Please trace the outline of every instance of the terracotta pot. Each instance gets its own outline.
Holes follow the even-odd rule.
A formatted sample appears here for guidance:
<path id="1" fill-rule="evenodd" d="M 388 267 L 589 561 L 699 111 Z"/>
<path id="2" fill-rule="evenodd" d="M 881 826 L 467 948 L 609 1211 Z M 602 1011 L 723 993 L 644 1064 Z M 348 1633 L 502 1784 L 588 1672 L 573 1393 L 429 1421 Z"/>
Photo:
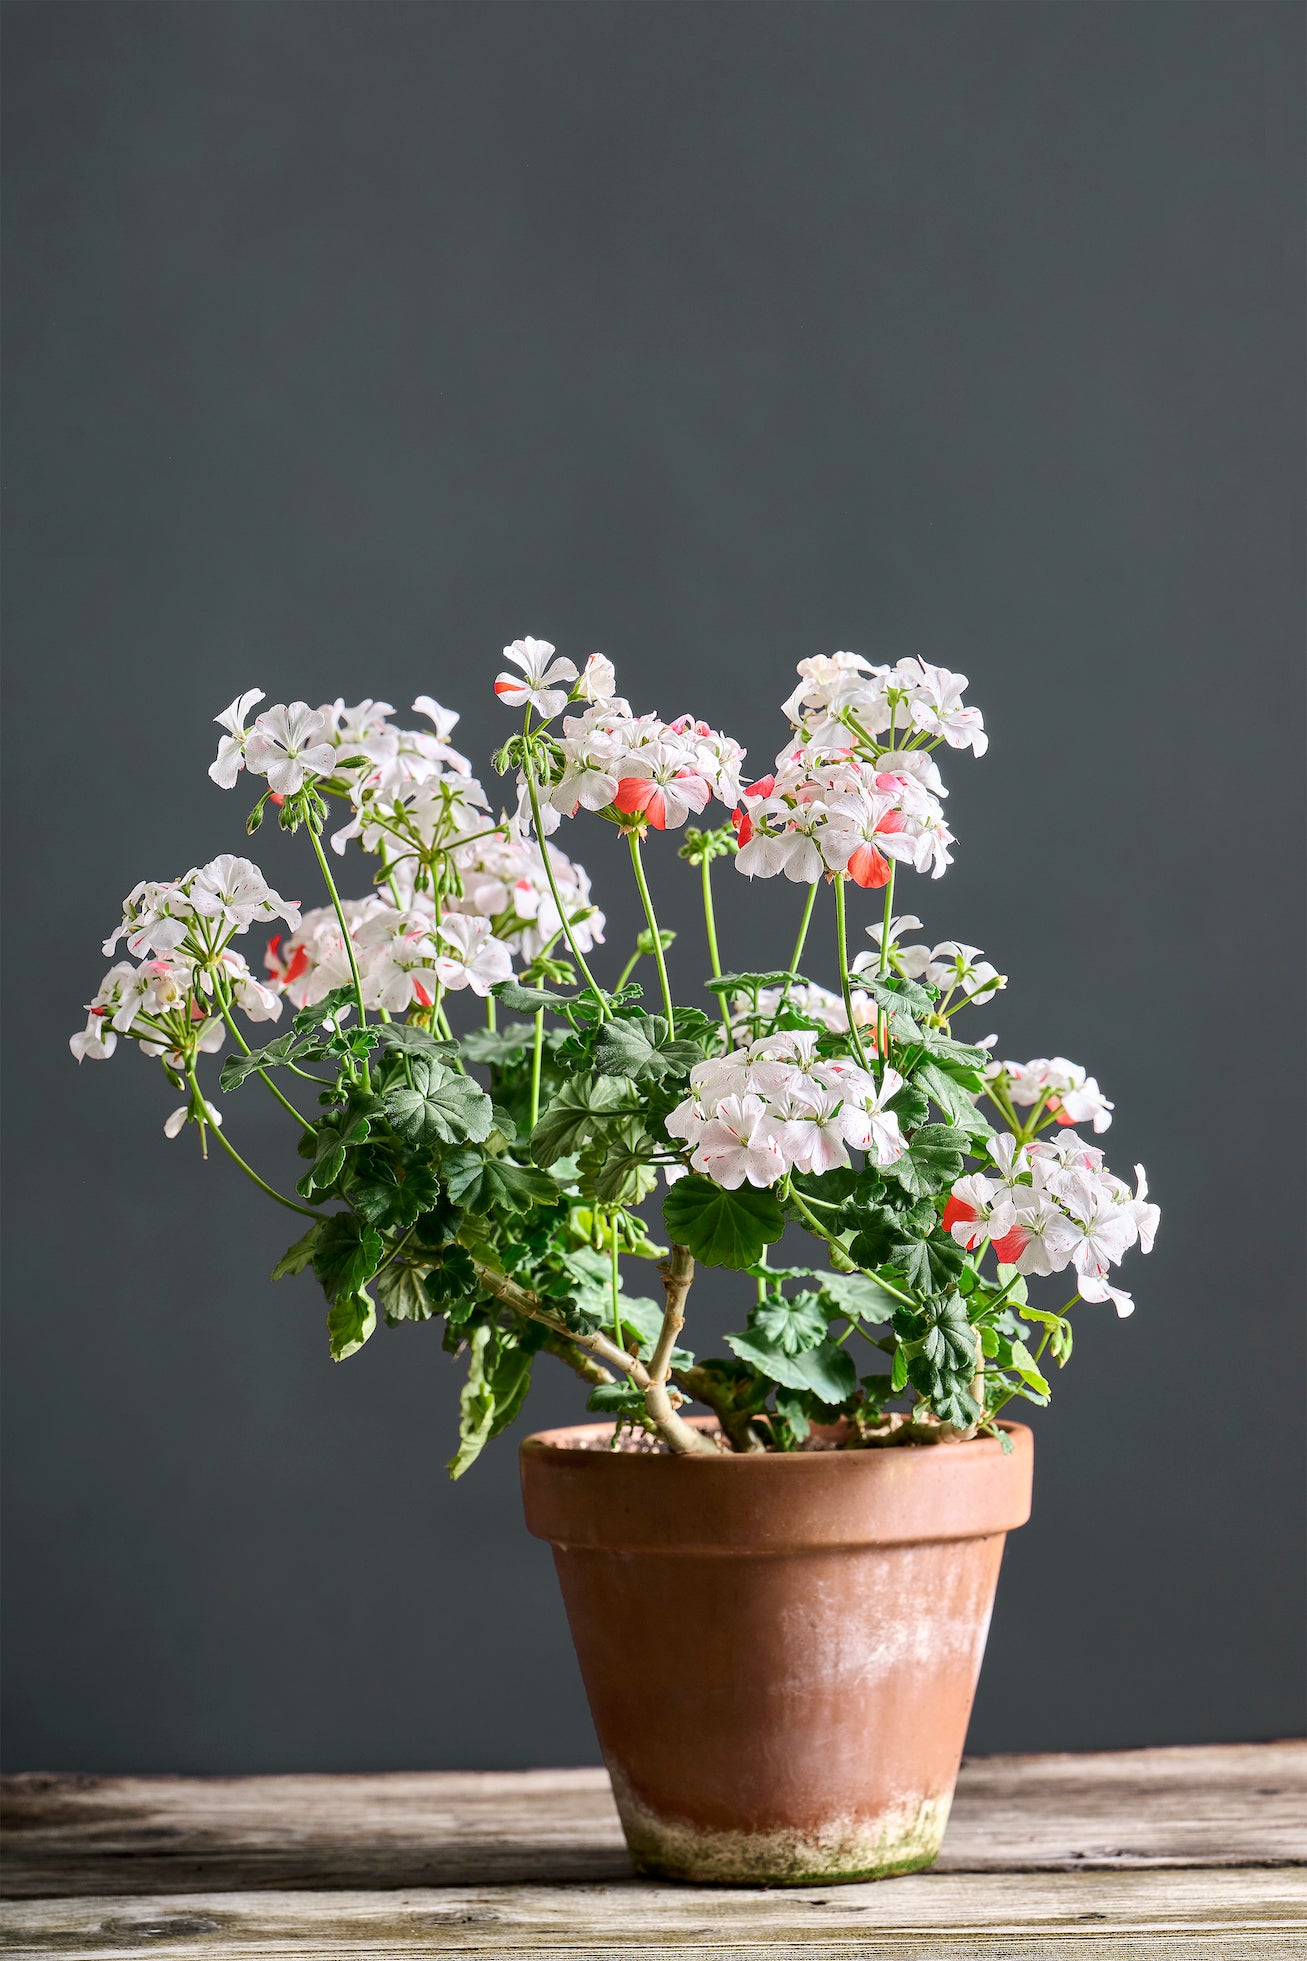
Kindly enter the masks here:
<path id="1" fill-rule="evenodd" d="M 551 1542 L 581 1671 L 630 1850 L 639 1871 L 690 1881 L 784 1884 L 865 1879 L 926 1867 L 936 1857 L 946 1824 L 989 1622 L 1006 1532 L 1030 1516 L 1032 1433 L 1009 1424 L 1010 1454 L 995 1440 L 852 1451 L 680 1457 L 576 1447 L 612 1435 L 607 1423 L 541 1432 L 520 1446 L 527 1528 Z"/>

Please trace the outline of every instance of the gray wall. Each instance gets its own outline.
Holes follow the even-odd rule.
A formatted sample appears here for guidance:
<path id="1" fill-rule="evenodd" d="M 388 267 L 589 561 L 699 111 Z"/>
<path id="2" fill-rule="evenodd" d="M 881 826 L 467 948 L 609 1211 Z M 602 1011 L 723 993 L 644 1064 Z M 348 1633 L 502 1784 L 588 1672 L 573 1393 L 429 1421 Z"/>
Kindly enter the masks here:
<path id="1" fill-rule="evenodd" d="M 638 703 L 704 714 L 768 756 L 797 657 L 840 646 L 965 669 L 994 733 L 986 760 L 951 759 L 957 869 L 911 895 L 932 934 L 979 941 L 1014 979 L 992 1015 L 1006 1052 L 1081 1058 L 1119 1103 L 1110 1161 L 1146 1161 L 1165 1214 L 1158 1252 L 1128 1269 L 1136 1318 L 1083 1309 L 1076 1356 L 1038 1430 L 1037 1513 L 1010 1546 L 971 1747 L 1021 1750 L 1268 1737 L 1301 1727 L 1302 1432 L 1296 840 L 1300 821 L 1301 12 L 1275 4 L 124 5 L 14 5 L 8 16 L 9 1291 L 7 1752 L 11 1767 L 198 1770 L 583 1763 L 596 1752 L 546 1551 L 522 1532 L 509 1440 L 454 1489 L 445 1482 L 458 1378 L 433 1329 L 383 1332 L 357 1360 L 332 1366 L 313 1282 L 264 1280 L 293 1229 L 229 1167 L 161 1137 L 170 1091 L 135 1053 L 74 1069 L 65 1042 L 105 965 L 97 947 L 130 884 L 241 846 L 244 803 L 207 783 L 215 713 L 246 685 L 280 698 L 432 693 L 460 707 L 477 757 L 507 730 L 487 688 L 502 642 L 524 632 L 615 655 Z M 769 961 L 793 929 L 794 891 L 721 881 L 734 961 Z M 616 968 L 635 922 L 613 835 L 595 822 L 568 835 L 604 884 Z M 227 1119 L 252 1159 L 287 1186 L 296 1168 L 272 1102 L 247 1090 Z M 652 863 L 684 990 L 701 972 L 690 886 L 661 846 Z M 256 852 L 282 890 L 312 896 L 306 846 L 264 835 Z M 544 1380 L 529 1407 L 532 1426 L 578 1410 L 569 1379 Z M 704 1282 L 700 1335 L 733 1311 L 729 1281 Z"/>

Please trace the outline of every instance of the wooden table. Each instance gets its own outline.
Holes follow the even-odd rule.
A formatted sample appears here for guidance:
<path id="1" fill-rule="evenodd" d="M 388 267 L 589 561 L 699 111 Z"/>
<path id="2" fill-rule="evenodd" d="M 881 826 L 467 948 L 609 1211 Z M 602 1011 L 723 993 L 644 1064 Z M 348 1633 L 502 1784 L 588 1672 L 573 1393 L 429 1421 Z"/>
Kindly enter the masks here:
<path id="1" fill-rule="evenodd" d="M 10 1954 L 251 1961 L 256 1957 L 515 1955 L 590 1961 L 659 1961 L 665 1956 L 837 1958 L 1038 1961 L 1049 1955 L 1201 1961 L 1238 1955 L 1268 1961 L 1307 1953 L 1307 1742 L 983 1759 L 966 1762 L 942 1855 L 933 1871 L 874 1883 L 786 1890 L 707 1889 L 637 1880 L 630 1871 L 603 1771 L 195 1779 L 25 1775 L 6 1779 L 1 1946 Z"/>

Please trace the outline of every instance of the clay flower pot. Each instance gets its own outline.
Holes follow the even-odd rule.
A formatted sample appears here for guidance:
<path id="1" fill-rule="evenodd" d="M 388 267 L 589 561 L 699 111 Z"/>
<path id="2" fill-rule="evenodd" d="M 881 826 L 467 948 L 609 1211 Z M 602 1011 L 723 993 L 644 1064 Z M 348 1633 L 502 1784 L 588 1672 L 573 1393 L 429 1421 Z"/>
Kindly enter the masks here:
<path id="1" fill-rule="evenodd" d="M 608 1451 L 609 1424 L 544 1431 L 521 1444 L 521 1468 L 527 1528 L 551 1543 L 585 1687 L 632 1857 L 640 1872 L 699 1882 L 790 1884 L 866 1879 L 928 1867 L 943 1837 L 990 1618 L 1006 1532 L 1029 1518 L 1033 1445 L 1028 1427 L 1005 1423 L 1012 1452 L 993 1439 L 925 1446 L 711 1457 Z"/>

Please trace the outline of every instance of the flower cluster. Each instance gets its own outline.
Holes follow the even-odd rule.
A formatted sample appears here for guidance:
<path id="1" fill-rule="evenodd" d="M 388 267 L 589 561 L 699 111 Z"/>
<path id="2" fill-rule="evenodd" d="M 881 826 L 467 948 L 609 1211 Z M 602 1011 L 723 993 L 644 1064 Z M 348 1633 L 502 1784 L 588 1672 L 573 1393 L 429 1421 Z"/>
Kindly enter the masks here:
<path id="1" fill-rule="evenodd" d="M 276 985 L 299 1007 L 315 1004 L 334 990 L 350 984 L 356 964 L 362 983 L 363 1006 L 393 1014 L 432 1007 L 442 992 L 469 988 L 481 997 L 512 973 L 511 949 L 492 934 L 488 920 L 450 912 L 438 920 L 430 903 L 419 898 L 410 909 L 400 909 L 375 896 L 341 903 L 354 953 L 353 965 L 333 906 L 306 913 L 297 932 L 284 941 L 279 935 L 270 942 L 264 959 Z"/>
<path id="2" fill-rule="evenodd" d="M 734 817 L 738 843 L 737 868 L 747 876 L 772 877 L 782 872 L 791 881 L 811 883 L 827 874 L 843 874 L 863 888 L 881 888 L 889 882 L 892 859 L 939 877 L 952 861 L 948 847 L 953 841 L 936 791 L 925 780 L 938 777 L 930 757 L 910 751 L 869 761 L 850 750 L 827 752 L 806 746 L 782 752 L 775 771 L 746 788 Z"/>
<path id="3" fill-rule="evenodd" d="M 913 658 L 900 659 L 894 667 L 874 665 L 861 656 L 847 651 L 799 661 L 800 685 L 784 705 L 783 712 L 808 740 L 821 744 L 848 744 L 851 735 L 861 742 L 871 742 L 888 733 L 887 749 L 893 750 L 898 739 L 918 736 L 944 742 L 955 748 L 970 747 L 978 758 L 989 746 L 980 711 L 962 704 L 967 677 Z"/>
<path id="4" fill-rule="evenodd" d="M 500 830 L 453 851 L 460 886 L 447 901 L 449 910 L 492 920 L 497 937 L 512 942 L 528 964 L 561 935 L 563 924 L 554 890 L 562 902 L 576 946 L 585 954 L 604 941 L 605 917 L 592 901 L 590 879 L 584 868 L 552 844 L 539 845 L 512 820 Z"/>
<path id="5" fill-rule="evenodd" d="M 1063 1126 L 1090 1121 L 1097 1134 L 1110 1127 L 1114 1105 L 1101 1094 L 1097 1081 L 1080 1066 L 1062 1057 L 1034 1059 L 1025 1063 L 991 1061 L 983 1072 L 998 1102 L 1023 1108 L 1039 1106 Z"/>
<path id="6" fill-rule="evenodd" d="M 940 1012 L 949 1011 L 954 993 L 963 996 L 953 1007 L 984 1004 L 1006 985 L 1006 977 L 984 958 L 980 948 L 956 941 L 942 941 L 933 947 L 900 944 L 901 934 L 922 929 L 922 921 L 910 914 L 889 921 L 887 962 L 893 971 L 909 979 L 928 982 L 941 990 Z M 881 922 L 865 928 L 877 949 L 876 954 L 860 953 L 851 964 L 854 974 L 871 973 L 879 968 L 883 929 Z"/>
<path id="7" fill-rule="evenodd" d="M 667 1132 L 691 1146 L 690 1166 L 729 1191 L 747 1183 L 768 1188 L 794 1170 L 818 1174 L 849 1164 L 848 1148 L 864 1151 L 880 1167 L 898 1160 L 905 1147 L 896 1117 L 887 1107 L 904 1084 L 897 1072 L 886 1067 L 879 1081 L 849 1058 L 817 1056 L 815 1033 L 794 1031 L 761 1038 L 746 1047 L 696 1065 L 690 1072 L 691 1093 L 666 1119 Z"/>
<path id="8" fill-rule="evenodd" d="M 1011 1135 L 994 1138 L 989 1148 L 998 1176 L 977 1173 L 956 1181 L 941 1222 L 961 1246 L 972 1252 L 988 1240 L 997 1258 L 1024 1275 L 1048 1275 L 1074 1268 L 1080 1297 L 1088 1301 L 1111 1301 L 1121 1317 L 1133 1312 L 1132 1296 L 1108 1284 L 1108 1272 L 1136 1242 L 1144 1253 L 1150 1253 L 1161 1212 L 1148 1200 L 1144 1168 L 1137 1165 L 1135 1190 L 1105 1169 L 1102 1152 L 1071 1133 L 1065 1136 L 1021 1143 Z"/>

